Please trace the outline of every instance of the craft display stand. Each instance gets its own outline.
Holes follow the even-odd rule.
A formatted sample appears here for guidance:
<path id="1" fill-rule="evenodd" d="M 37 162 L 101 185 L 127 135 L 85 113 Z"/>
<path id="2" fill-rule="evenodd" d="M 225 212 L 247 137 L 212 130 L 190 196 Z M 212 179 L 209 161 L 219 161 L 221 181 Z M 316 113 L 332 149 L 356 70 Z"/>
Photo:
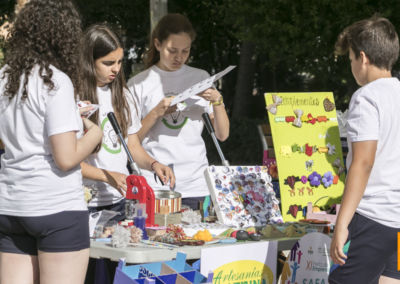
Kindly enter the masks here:
<path id="1" fill-rule="evenodd" d="M 307 208 L 308 202 L 316 203 L 320 200 L 325 199 L 317 206 L 324 207 L 338 203 L 343 193 L 345 178 L 345 173 L 341 143 L 333 94 L 329 92 L 308 92 L 304 93 L 266 93 L 265 97 L 271 131 L 279 178 L 281 209 L 282 216 L 285 222 L 300 221 L 313 211 L 304 214 L 303 208 Z M 324 213 L 313 215 L 319 219 Z"/>

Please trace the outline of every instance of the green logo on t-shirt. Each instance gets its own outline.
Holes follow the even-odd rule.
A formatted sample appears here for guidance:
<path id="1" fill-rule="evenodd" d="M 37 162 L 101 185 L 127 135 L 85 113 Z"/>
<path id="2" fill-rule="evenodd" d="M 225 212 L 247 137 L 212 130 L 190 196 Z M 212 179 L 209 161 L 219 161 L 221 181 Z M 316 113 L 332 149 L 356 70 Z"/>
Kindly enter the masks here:
<path id="1" fill-rule="evenodd" d="M 168 123 L 168 122 L 164 117 L 162 120 L 163 124 L 167 127 L 171 129 L 179 129 L 183 127 L 186 123 L 188 119 L 186 116 L 181 123 L 177 124 L 176 123 L 178 122 L 174 121 L 173 120 L 173 124 Z"/>
<path id="2" fill-rule="evenodd" d="M 101 129 L 103 130 L 103 134 L 102 147 L 108 152 L 112 154 L 117 154 L 121 152 L 121 145 L 118 140 L 118 137 L 113 129 L 111 124 L 109 121 L 108 117 L 105 117 L 101 124 Z"/>

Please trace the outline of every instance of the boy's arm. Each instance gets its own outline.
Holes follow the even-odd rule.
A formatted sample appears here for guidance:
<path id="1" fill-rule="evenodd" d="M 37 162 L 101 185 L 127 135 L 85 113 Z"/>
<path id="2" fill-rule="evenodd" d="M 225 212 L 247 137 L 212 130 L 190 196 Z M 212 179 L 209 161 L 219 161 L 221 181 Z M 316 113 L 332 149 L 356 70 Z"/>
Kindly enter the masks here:
<path id="1" fill-rule="evenodd" d="M 348 236 L 348 226 L 353 217 L 363 195 L 372 169 L 374 163 L 377 146 L 377 140 L 369 140 L 371 141 L 352 142 L 353 159 L 347 176 L 344 193 L 342 199 L 341 205 L 335 227 L 334 235 L 332 241 L 330 250 L 332 259 L 335 263 L 343 265 L 346 257 L 343 252 L 343 248 Z"/>

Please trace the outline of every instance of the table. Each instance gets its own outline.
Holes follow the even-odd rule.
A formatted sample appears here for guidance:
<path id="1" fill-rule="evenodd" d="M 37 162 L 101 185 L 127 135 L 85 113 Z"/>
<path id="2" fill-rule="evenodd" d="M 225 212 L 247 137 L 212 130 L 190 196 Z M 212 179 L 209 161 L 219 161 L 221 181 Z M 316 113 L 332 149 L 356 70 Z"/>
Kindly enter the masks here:
<path id="1" fill-rule="evenodd" d="M 97 242 L 91 239 L 90 254 L 90 258 L 107 258 L 113 261 L 119 261 L 120 258 L 125 258 L 126 263 L 135 264 L 165 261 L 174 259 L 178 251 L 186 254 L 187 255 L 186 259 L 200 259 L 201 255 L 201 249 L 206 247 L 225 246 L 233 246 L 238 244 L 242 244 L 245 242 L 238 242 L 230 244 L 213 244 L 202 246 L 184 246 L 172 249 L 158 248 L 130 247 L 130 246 L 123 248 L 112 248 L 110 243 Z M 281 238 L 277 239 L 264 239 L 259 242 L 268 241 L 278 241 L 278 250 L 290 250 L 299 238 Z M 253 242 L 252 240 L 245 243 Z"/>

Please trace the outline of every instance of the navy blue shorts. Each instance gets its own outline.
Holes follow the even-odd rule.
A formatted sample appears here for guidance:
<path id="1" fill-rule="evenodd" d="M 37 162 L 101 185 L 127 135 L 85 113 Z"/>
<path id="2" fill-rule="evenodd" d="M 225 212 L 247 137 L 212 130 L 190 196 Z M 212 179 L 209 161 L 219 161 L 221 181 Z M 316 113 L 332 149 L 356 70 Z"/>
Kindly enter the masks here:
<path id="1" fill-rule="evenodd" d="M 345 264 L 332 271 L 329 276 L 329 283 L 336 284 L 356 283 L 371 284 L 378 284 L 381 275 L 396 279 L 400 279 L 400 271 L 397 271 L 397 234 L 400 230 L 395 228 L 385 226 L 361 215 L 355 214 L 349 226 L 349 240 L 351 241 L 348 253 L 348 257 Z"/>
<path id="2" fill-rule="evenodd" d="M 44 216 L 32 217 L 24 217 L 0 215 L 0 252 L 33 255 L 37 255 L 39 250 L 45 252 L 66 252 L 83 250 L 90 247 L 88 215 L 88 211 L 64 211 L 59 213 Z"/>

